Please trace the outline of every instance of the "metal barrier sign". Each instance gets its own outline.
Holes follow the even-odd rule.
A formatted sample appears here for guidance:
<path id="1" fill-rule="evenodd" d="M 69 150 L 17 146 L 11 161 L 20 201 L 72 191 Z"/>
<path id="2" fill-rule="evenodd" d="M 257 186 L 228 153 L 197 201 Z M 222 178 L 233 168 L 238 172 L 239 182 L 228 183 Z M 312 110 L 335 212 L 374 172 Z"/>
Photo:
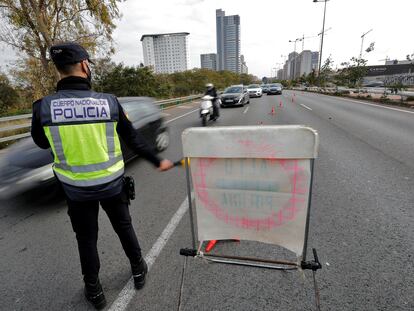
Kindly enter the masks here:
<path id="1" fill-rule="evenodd" d="M 182 136 L 184 156 L 191 161 L 190 170 L 195 201 L 198 241 L 230 239 L 253 240 L 282 246 L 296 253 L 298 257 L 302 255 L 306 245 L 312 171 L 313 159 L 317 157 L 318 135 L 313 129 L 302 126 L 245 126 L 237 127 L 191 128 L 184 131 Z"/>

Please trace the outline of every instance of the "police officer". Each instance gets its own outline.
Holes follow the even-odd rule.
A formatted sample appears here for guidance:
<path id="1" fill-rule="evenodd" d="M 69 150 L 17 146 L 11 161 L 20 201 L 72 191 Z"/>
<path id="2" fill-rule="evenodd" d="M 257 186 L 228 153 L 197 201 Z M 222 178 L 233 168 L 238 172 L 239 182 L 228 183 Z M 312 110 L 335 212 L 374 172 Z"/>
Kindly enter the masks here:
<path id="1" fill-rule="evenodd" d="M 83 47 L 75 43 L 70 42 L 51 46 L 50 55 L 62 79 L 57 84 L 57 92 L 33 103 L 33 112 L 31 133 L 34 141 L 41 148 L 51 148 L 54 158 L 53 170 L 63 188 L 68 206 L 68 211 L 78 244 L 82 272 L 85 284 L 85 297 L 97 309 L 103 308 L 107 303 L 98 276 L 100 265 L 97 247 L 98 221 L 99 203 L 107 214 L 114 229 L 130 262 L 135 288 L 140 290 L 144 285 L 148 268 L 141 254 L 141 250 L 132 224 L 128 206 L 129 200 L 124 185 L 124 164 L 119 137 L 125 141 L 128 146 L 162 171 L 170 169 L 173 165 L 171 161 L 160 159 L 133 128 L 115 96 L 111 94 L 97 93 L 91 90 L 91 75 L 89 55 Z"/>
<path id="2" fill-rule="evenodd" d="M 219 112 L 218 101 L 218 97 L 217 92 L 213 84 L 211 83 L 207 83 L 206 86 L 206 90 L 205 94 L 214 98 L 212 101 L 213 107 L 213 115 L 214 113 L 213 119 L 216 120 L 219 116 Z"/>

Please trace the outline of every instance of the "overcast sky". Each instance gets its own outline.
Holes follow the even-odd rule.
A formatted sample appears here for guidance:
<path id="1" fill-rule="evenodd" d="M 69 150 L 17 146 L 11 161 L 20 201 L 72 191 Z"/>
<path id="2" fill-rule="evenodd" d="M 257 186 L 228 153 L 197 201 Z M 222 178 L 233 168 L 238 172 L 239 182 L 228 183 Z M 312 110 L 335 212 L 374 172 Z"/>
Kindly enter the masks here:
<path id="1" fill-rule="evenodd" d="M 189 32 L 190 68 L 200 67 L 200 54 L 216 52 L 216 39 L 215 10 L 221 8 L 229 15 L 241 15 L 241 52 L 245 57 L 249 72 L 260 77 L 270 75 L 272 68 L 277 67 L 285 60 L 284 56 L 293 51 L 294 45 L 288 42 L 302 36 L 309 37 L 315 36 L 322 30 L 323 3 L 315 3 L 311 0 L 259 0 L 253 1 L 231 0 L 156 0 L 147 1 L 128 0 L 119 4 L 120 10 L 123 15 L 114 34 L 116 45 L 116 53 L 112 58 L 117 62 L 122 62 L 127 65 L 137 65 L 144 60 L 140 39 L 143 34 L 178 32 Z M 325 29 L 331 28 L 325 35 L 323 51 L 323 60 L 331 54 L 336 66 L 354 56 L 359 56 L 362 33 L 374 29 L 365 37 L 364 50 L 370 43 L 375 41 L 375 51 L 363 55 L 372 64 L 383 64 L 386 56 L 392 59 L 404 59 L 407 54 L 414 53 L 413 24 L 414 0 L 329 0 L 327 6 Z M 304 49 L 319 50 L 319 37 L 305 39 Z M 3 49 L 1 60 L 10 61 L 12 54 L 9 49 Z M 297 42 L 297 52 L 302 51 L 302 42 Z"/>

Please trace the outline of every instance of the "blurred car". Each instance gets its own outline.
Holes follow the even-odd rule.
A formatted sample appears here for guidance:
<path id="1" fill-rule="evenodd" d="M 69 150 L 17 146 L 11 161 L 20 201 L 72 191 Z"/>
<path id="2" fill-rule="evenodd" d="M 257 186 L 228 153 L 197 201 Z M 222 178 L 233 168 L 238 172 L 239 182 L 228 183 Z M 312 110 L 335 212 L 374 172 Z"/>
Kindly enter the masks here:
<path id="1" fill-rule="evenodd" d="M 247 88 L 242 85 L 234 85 L 225 89 L 223 93 L 220 97 L 221 103 L 221 107 L 234 106 L 244 106 L 244 105 L 249 103 L 250 100 Z"/>
<path id="2" fill-rule="evenodd" d="M 262 88 L 257 84 L 252 84 L 248 86 L 247 85 L 248 94 L 249 92 L 249 97 L 262 97 Z"/>
<path id="3" fill-rule="evenodd" d="M 266 93 L 267 94 L 269 87 L 269 85 L 267 84 L 263 84 L 260 86 L 262 89 L 262 93 Z"/>
<path id="4" fill-rule="evenodd" d="M 283 89 L 282 85 L 278 83 L 273 83 L 275 84 L 270 84 L 267 94 L 267 95 L 278 94 L 282 94 L 282 89 Z"/>
<path id="5" fill-rule="evenodd" d="M 367 82 L 363 82 L 362 85 L 364 87 L 384 87 L 385 85 L 383 81 L 369 81 Z"/>
<path id="6" fill-rule="evenodd" d="M 53 157 L 50 149 L 41 149 L 33 142 L 32 138 L 27 138 L 21 140 L 0 152 L 0 199 L 6 199 L 15 196 L 26 191 L 44 187 L 46 188 L 51 187 L 55 184 L 55 179 L 52 168 Z M 143 135 L 147 142 L 153 147 L 156 152 L 160 152 L 166 149 L 169 144 L 169 136 L 168 129 L 165 124 L 159 108 L 154 103 L 154 99 L 146 97 L 120 97 L 119 101 L 134 128 Z M 124 159 L 126 163 L 138 155 L 130 150 L 121 139 L 121 146 L 123 153 Z"/>

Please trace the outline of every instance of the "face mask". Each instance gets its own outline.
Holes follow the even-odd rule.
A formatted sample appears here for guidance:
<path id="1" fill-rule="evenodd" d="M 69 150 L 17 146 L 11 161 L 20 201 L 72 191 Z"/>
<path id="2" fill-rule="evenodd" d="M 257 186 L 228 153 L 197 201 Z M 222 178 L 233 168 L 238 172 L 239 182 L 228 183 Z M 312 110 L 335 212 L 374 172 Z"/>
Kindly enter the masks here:
<path id="1" fill-rule="evenodd" d="M 87 75 L 87 79 L 91 84 L 92 80 L 92 75 L 89 65 L 87 65 L 88 70 Z"/>

